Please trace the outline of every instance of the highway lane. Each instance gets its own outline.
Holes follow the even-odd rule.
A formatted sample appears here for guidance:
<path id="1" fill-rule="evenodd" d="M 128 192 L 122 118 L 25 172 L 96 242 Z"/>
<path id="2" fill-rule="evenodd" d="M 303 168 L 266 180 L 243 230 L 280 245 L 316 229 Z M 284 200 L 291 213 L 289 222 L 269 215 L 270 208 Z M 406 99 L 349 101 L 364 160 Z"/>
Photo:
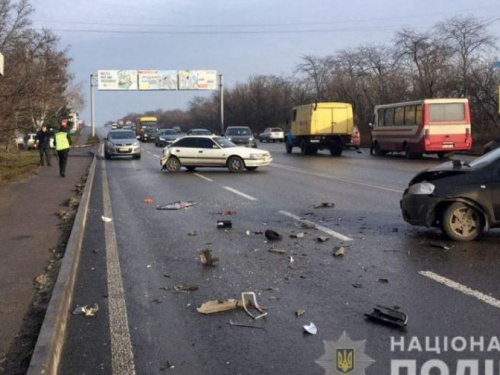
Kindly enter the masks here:
<path id="1" fill-rule="evenodd" d="M 367 340 L 366 352 L 377 361 L 367 370 L 367 374 L 388 373 L 391 356 L 389 342 L 391 336 L 465 336 L 492 335 L 491 327 L 498 327 L 498 308 L 423 276 L 418 272 L 428 270 L 498 299 L 498 276 L 496 271 L 498 232 L 492 231 L 478 242 L 457 245 L 450 251 L 424 245 L 430 240 L 444 241 L 438 230 L 410 227 L 402 221 L 399 206 L 400 196 L 409 179 L 419 170 L 439 163 L 434 157 L 412 162 L 400 157 L 372 157 L 366 152 L 347 151 L 338 159 L 325 154 L 312 157 L 285 154 L 283 144 L 258 145 L 272 151 L 274 166 L 234 175 L 223 169 L 199 169 L 196 173 L 182 172 L 174 174 L 159 171 L 159 148 L 144 144 L 142 161 L 114 160 L 104 162 L 107 173 L 134 359 L 134 371 L 139 374 L 160 373 L 171 365 L 181 374 L 214 373 L 254 374 L 259 373 L 321 374 L 325 371 L 313 362 L 324 354 L 323 340 L 336 341 L 344 330 L 355 340 Z M 61 373 L 93 373 L 97 367 L 103 373 L 111 373 L 112 350 L 85 344 L 87 335 L 96 338 L 85 318 L 75 316 L 70 319 L 69 338 L 78 335 L 81 339 L 66 346 Z M 257 291 L 260 303 L 269 309 L 265 321 L 253 322 L 242 310 L 204 317 L 195 308 L 208 299 L 238 298 L 242 291 Z M 404 332 L 364 321 L 363 317 L 375 304 L 398 305 L 410 315 L 410 324 Z M 103 276 L 88 279 L 89 267 L 102 273 L 104 268 L 92 266 L 92 248 L 100 245 L 89 244 L 80 269 L 82 275 L 76 299 L 85 297 L 88 290 L 102 290 Z M 158 211 L 154 206 L 182 199 L 198 201 L 198 206 L 178 211 Z M 221 260 L 216 267 L 205 269 L 199 262 L 198 251 L 210 247 Z M 216 228 L 217 212 L 235 210 L 232 229 L 227 232 Z M 276 244 L 266 242 L 263 236 L 253 232 L 270 228 L 284 234 L 284 239 Z M 294 216 L 307 218 L 330 231 L 298 229 Z M 102 203 L 96 200 L 90 228 L 102 231 Z M 101 329 L 107 330 L 108 300 L 101 296 L 98 319 Z M 192 283 L 200 289 L 190 293 L 174 293 L 160 288 Z M 301 326 L 312 321 L 319 327 L 317 336 L 303 335 Z M 229 320 L 261 326 L 263 330 L 229 326 Z M 342 258 L 332 257 L 332 247 L 346 245 L 346 255 Z M 102 360 L 99 365 L 85 360 L 97 349 Z M 335 208 L 313 209 L 314 205 L 324 201 L 335 202 Z M 268 253 L 271 246 L 287 250 L 287 255 Z M 289 233 L 305 231 L 305 239 L 291 239 Z M 452 362 L 458 353 L 446 353 L 443 359 Z M 314 241 L 319 236 L 330 236 L 325 244 Z M 297 318 L 294 313 L 301 308 L 307 311 L 303 317 Z M 413 353 L 416 358 L 428 358 L 429 354 Z M 143 203 L 146 197 L 154 199 L 153 205 Z M 351 239 L 335 238 L 331 231 Z M 102 332 L 103 339 L 109 337 L 109 332 Z"/>

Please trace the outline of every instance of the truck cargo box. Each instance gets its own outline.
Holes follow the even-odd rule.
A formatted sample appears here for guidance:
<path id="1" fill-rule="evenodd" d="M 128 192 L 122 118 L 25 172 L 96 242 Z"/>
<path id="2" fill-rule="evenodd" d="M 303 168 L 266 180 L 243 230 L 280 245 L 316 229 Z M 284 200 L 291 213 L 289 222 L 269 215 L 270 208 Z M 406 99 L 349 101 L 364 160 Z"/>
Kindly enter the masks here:
<path id="1" fill-rule="evenodd" d="M 294 136 L 317 135 L 351 135 L 353 131 L 353 113 L 351 104 L 347 103 L 326 102 L 316 103 L 299 106 L 293 109 L 291 131 Z"/>

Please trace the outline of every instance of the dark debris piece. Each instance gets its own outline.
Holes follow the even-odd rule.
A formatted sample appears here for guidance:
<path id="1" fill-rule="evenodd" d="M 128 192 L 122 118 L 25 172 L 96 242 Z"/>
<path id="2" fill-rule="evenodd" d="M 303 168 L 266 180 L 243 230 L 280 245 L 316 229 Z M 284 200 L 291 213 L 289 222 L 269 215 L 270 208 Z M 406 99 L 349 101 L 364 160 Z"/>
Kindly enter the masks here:
<path id="1" fill-rule="evenodd" d="M 372 309 L 374 311 L 370 314 L 364 314 L 364 316 L 370 320 L 383 324 L 397 327 L 402 328 L 406 327 L 408 319 L 408 316 L 404 313 L 400 311 L 390 308 L 378 305 Z"/>

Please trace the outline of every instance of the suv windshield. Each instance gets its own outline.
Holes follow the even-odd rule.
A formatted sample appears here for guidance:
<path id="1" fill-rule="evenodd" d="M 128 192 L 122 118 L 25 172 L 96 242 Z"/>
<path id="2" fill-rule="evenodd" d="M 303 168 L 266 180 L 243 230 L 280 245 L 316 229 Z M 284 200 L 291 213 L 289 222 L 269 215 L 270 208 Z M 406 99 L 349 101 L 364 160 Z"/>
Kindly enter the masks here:
<path id="1" fill-rule="evenodd" d="M 240 127 L 242 128 L 228 128 L 226 131 L 226 135 L 239 136 L 244 136 L 251 135 L 251 131 L 249 128 L 245 127 Z"/>
<path id="2" fill-rule="evenodd" d="M 114 132 L 110 132 L 108 136 L 111 139 L 118 139 L 116 140 L 123 139 L 130 139 L 135 138 L 135 134 L 133 132 L 129 131 L 118 131 Z"/>

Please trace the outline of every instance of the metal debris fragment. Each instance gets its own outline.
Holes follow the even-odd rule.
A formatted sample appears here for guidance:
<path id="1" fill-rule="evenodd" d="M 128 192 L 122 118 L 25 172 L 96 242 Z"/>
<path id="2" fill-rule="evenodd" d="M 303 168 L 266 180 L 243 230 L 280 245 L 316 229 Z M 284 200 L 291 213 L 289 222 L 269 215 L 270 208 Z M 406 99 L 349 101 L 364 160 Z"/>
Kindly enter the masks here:
<path id="1" fill-rule="evenodd" d="M 102 221 L 105 222 L 110 222 L 113 220 L 110 218 L 105 216 L 101 216 Z"/>
<path id="2" fill-rule="evenodd" d="M 323 243 L 329 240 L 330 238 L 326 236 L 319 236 L 321 237 L 317 237 L 316 241 L 322 243 Z"/>
<path id="3" fill-rule="evenodd" d="M 296 313 L 295 313 L 297 317 L 299 317 L 305 314 L 305 310 L 301 310 L 303 309 L 296 311 Z"/>
<path id="4" fill-rule="evenodd" d="M 232 326 L 242 327 L 258 329 L 264 329 L 264 327 L 251 325 L 246 324 L 236 323 L 231 320 L 230 319 L 229 324 Z"/>
<path id="5" fill-rule="evenodd" d="M 159 210 L 179 210 L 188 208 L 198 204 L 198 202 L 192 201 L 177 201 L 175 202 L 170 203 L 163 205 L 158 205 L 156 208 Z"/>
<path id="6" fill-rule="evenodd" d="M 304 238 L 304 233 L 302 232 L 298 232 L 300 233 L 294 233 L 290 234 L 290 237 L 293 238 L 298 238 L 296 239 Z"/>

